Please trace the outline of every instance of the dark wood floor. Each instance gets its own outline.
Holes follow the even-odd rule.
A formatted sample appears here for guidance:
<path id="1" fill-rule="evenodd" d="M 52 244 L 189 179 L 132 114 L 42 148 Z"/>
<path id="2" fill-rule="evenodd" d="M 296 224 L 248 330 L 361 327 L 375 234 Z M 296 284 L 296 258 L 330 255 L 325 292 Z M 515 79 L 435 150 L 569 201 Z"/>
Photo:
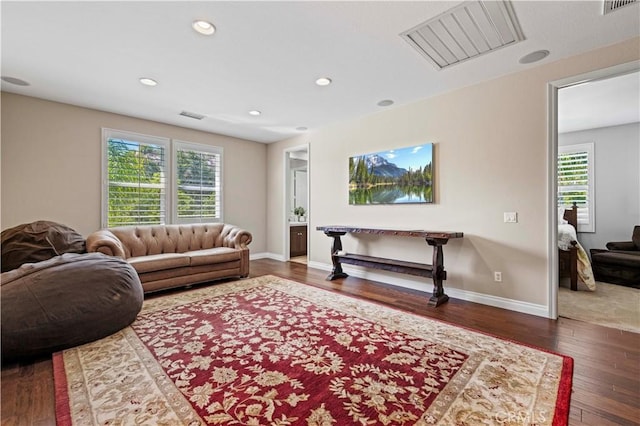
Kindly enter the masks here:
<path id="1" fill-rule="evenodd" d="M 307 265 L 266 260 L 251 261 L 251 276 L 271 274 L 386 304 L 421 315 L 436 318 L 550 350 L 573 357 L 575 361 L 570 417 L 570 425 L 640 425 L 640 334 L 632 333 L 562 318 L 555 321 L 454 299 L 436 309 L 425 307 L 428 294 L 351 277 L 330 282 L 324 280 L 328 272 L 307 268 Z M 2 425 L 55 425 L 53 376 L 51 359 L 47 358 L 30 362 L 3 366 L 1 380 L 1 413 Z"/>

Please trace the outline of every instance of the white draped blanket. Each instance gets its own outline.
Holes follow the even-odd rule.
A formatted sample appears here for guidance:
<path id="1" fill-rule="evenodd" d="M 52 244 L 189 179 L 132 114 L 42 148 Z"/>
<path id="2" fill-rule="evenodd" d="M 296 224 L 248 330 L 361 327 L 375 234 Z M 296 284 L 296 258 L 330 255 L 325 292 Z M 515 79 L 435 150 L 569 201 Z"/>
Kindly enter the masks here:
<path id="1" fill-rule="evenodd" d="M 569 224 L 558 224 L 558 248 L 565 251 L 571 247 L 571 241 L 577 241 L 577 237 L 575 228 Z"/>
<path id="2" fill-rule="evenodd" d="M 578 273 L 578 279 L 579 283 L 583 283 L 587 290 L 592 291 L 596 291 L 595 281 L 590 262 L 587 253 L 578 241 L 575 228 L 569 224 L 558 224 L 558 248 L 565 251 L 569 249 L 572 241 L 577 241 Z"/>

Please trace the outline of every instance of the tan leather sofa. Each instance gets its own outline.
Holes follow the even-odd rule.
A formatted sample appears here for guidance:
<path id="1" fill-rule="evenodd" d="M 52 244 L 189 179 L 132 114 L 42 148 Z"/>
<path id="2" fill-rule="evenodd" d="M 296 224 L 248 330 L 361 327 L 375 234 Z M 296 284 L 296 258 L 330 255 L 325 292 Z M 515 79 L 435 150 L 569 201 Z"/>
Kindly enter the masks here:
<path id="1" fill-rule="evenodd" d="M 98 252 L 123 258 L 136 269 L 145 293 L 219 279 L 235 277 L 247 277 L 249 273 L 249 250 L 247 246 L 252 240 L 252 234 L 234 225 L 218 223 L 183 225 L 153 225 L 120 227 L 98 230 L 87 237 L 87 252 Z"/>

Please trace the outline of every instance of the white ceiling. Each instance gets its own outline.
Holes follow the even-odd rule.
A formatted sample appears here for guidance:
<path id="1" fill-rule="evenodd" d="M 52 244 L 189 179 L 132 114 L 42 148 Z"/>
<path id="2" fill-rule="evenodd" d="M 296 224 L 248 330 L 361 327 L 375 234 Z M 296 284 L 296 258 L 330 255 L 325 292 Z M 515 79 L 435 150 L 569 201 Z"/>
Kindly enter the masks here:
<path id="1" fill-rule="evenodd" d="M 28 80 L 30 86 L 22 87 L 2 82 L 2 90 L 263 142 L 272 142 L 303 133 L 299 126 L 311 130 L 339 121 L 379 112 L 379 100 L 394 99 L 392 108 L 458 88 L 632 38 L 640 35 L 640 4 L 603 16 L 602 1 L 516 1 L 512 3 L 526 40 L 439 72 L 398 35 L 460 3 L 442 1 L 263 2 L 226 1 L 192 2 L 19 2 L 1 1 L 2 75 Z M 218 30 L 209 38 L 195 33 L 190 26 L 194 19 L 211 20 Z M 521 65 L 517 59 L 540 48 L 550 50 L 550 56 L 537 64 Z M 318 88 L 313 82 L 320 76 L 331 77 L 333 85 Z M 160 83 L 155 88 L 140 85 L 139 77 L 152 77 Z M 177 115 L 184 110 L 207 116 L 199 121 Z M 258 118 L 247 114 L 253 108 L 263 112 Z"/>
<path id="2" fill-rule="evenodd" d="M 558 93 L 558 132 L 561 133 L 640 122 L 640 73 L 636 72 L 605 79 L 576 85 L 560 89 Z"/>

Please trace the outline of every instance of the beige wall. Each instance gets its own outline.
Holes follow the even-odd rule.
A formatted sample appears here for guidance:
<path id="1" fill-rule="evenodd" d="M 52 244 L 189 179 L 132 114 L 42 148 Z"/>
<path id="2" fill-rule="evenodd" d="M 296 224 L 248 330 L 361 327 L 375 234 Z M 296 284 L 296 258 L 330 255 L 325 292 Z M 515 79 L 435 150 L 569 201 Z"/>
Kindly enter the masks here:
<path id="1" fill-rule="evenodd" d="M 347 224 L 459 231 L 465 232 L 465 239 L 451 241 L 445 248 L 445 264 L 448 271 L 447 287 L 539 305 L 547 306 L 549 257 L 547 243 L 549 234 L 547 108 L 547 82 L 635 60 L 640 58 L 640 38 L 627 42 L 462 89 L 416 103 L 390 109 L 368 117 L 336 124 L 293 139 L 266 145 L 114 114 L 5 93 L 2 94 L 1 165 L 2 229 L 31 220 L 48 219 L 66 223 L 86 235 L 100 226 L 100 128 L 106 127 L 224 147 L 225 220 L 253 231 L 252 251 L 283 255 L 283 149 L 308 143 L 310 147 L 309 177 L 310 183 L 310 261 L 328 266 L 330 241 L 314 227 L 325 224 Z M 347 190 L 347 158 L 352 155 L 424 143 L 435 142 L 436 203 L 431 205 L 349 206 Z M 420 239 L 371 238 L 345 237 L 345 250 L 416 261 L 430 260 L 431 252 Z M 519 224 L 504 224 L 502 214 L 506 211 L 518 211 Z M 503 283 L 493 283 L 493 271 L 503 272 Z M 398 275 L 388 275 L 388 282 L 399 281 Z"/>
<path id="2" fill-rule="evenodd" d="M 45 219 L 61 222 L 86 235 L 100 227 L 101 208 L 101 128 L 103 127 L 171 138 L 216 146 L 224 148 L 223 180 L 224 186 L 224 221 L 244 227 L 253 233 L 254 239 L 250 247 L 254 254 L 266 251 L 265 221 L 266 197 L 266 145 L 258 143 L 105 112 L 2 92 L 1 161 L 1 209 L 2 229 L 34 220 Z"/>
<path id="3" fill-rule="evenodd" d="M 340 224 L 454 231 L 464 231 L 464 240 L 451 240 L 444 250 L 445 264 L 448 274 L 447 287 L 546 307 L 548 303 L 549 237 L 548 153 L 547 102 L 548 83 L 562 78 L 635 60 L 640 56 L 640 39 L 634 39 L 624 43 L 557 62 L 547 64 L 412 104 L 398 107 L 370 116 L 334 125 L 296 138 L 268 146 L 268 252 L 282 254 L 282 152 L 286 147 L 310 143 L 309 177 L 310 181 L 310 262 L 330 265 L 330 239 L 314 229 L 319 225 Z M 435 142 L 436 202 L 431 205 L 353 206 L 348 205 L 348 156 L 420 144 Z M 343 237 L 346 251 L 417 261 L 430 261 L 431 251 L 420 239 Z M 518 211 L 518 224 L 503 224 L 503 212 Z M 493 282 L 493 271 L 502 271 L 503 283 Z M 397 275 L 388 275 L 388 282 L 398 281 Z M 470 63 L 459 66 L 474 66 Z"/>

